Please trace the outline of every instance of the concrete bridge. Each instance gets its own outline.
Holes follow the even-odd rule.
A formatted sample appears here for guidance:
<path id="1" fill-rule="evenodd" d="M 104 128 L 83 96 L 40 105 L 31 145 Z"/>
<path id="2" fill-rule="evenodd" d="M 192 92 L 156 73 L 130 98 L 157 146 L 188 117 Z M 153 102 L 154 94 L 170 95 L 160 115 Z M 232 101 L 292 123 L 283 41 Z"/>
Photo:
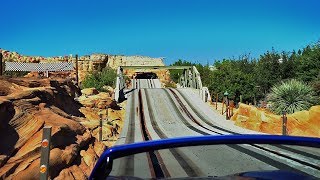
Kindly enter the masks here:
<path id="1" fill-rule="evenodd" d="M 123 70 L 128 69 L 154 69 L 171 69 L 184 70 L 179 79 L 178 86 L 178 87 L 183 88 L 190 88 L 195 90 L 199 95 L 204 102 L 206 102 L 210 99 L 210 95 L 209 91 L 207 87 L 203 87 L 201 79 L 200 74 L 195 66 L 120 66 L 117 70 L 117 76 L 115 92 L 116 92 L 115 97 L 116 101 L 120 101 L 124 98 L 123 93 L 123 89 L 125 88 L 125 84 L 123 74 Z"/>

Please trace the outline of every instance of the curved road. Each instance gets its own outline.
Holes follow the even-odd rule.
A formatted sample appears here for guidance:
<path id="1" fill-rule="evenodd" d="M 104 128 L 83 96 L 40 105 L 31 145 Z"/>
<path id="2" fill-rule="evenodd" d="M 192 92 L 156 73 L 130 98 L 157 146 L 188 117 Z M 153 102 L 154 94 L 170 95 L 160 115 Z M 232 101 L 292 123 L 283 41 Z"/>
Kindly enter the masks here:
<path id="1" fill-rule="evenodd" d="M 240 172 L 260 170 L 276 170 L 278 169 L 298 172 L 320 178 L 320 152 L 312 148 L 304 149 L 306 148 L 296 147 L 263 145 L 213 145 L 209 146 L 181 148 L 143 153 L 127 157 L 114 161 L 112 175 L 117 176 L 134 176 L 144 178 L 178 177 L 215 176 L 223 176 Z M 226 121 L 225 117 L 212 111 L 209 106 L 202 102 L 192 89 L 162 89 L 159 79 L 132 79 L 133 90 L 128 91 L 127 98 L 127 108 L 125 124 L 118 140 L 117 145 L 150 140 L 168 138 L 172 137 L 202 135 L 245 134 L 258 133 L 256 132 L 244 129 L 233 125 L 230 121 Z"/>

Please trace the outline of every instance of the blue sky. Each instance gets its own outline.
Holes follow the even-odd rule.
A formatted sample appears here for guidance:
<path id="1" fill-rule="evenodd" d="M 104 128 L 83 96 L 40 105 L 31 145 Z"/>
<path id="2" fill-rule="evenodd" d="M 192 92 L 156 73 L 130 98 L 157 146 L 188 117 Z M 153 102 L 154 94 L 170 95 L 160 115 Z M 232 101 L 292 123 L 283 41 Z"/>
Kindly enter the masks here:
<path id="1" fill-rule="evenodd" d="M 144 55 L 154 57 L 166 57 L 165 64 L 169 64 L 180 58 L 201 63 L 211 63 L 215 60 L 219 59 L 235 57 L 249 52 L 253 58 L 273 48 L 279 51 L 289 51 L 301 48 L 310 43 L 318 41 L 320 37 L 320 0 L 314 0 L 255 0 L 192 0 L 99 0 L 95 1 L 83 0 L 56 0 L 52 1 L 36 0 L 10 0 L 1 2 L 0 15 L 1 19 L 0 32 L 1 36 L 0 48 L 16 51 L 25 55 L 55 56 L 73 54 L 83 55 L 98 52 L 110 54 L 135 55 Z"/>

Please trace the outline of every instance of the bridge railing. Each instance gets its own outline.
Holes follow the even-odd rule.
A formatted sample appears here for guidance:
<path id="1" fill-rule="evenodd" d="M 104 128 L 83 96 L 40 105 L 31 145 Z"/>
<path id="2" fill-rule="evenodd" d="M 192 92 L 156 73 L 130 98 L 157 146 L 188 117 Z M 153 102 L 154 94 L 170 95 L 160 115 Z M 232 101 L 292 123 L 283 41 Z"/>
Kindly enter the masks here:
<path id="1" fill-rule="evenodd" d="M 196 67 L 194 66 L 191 67 L 186 69 L 185 68 L 179 79 L 180 88 L 181 87 L 186 88 L 190 88 L 198 90 L 199 95 L 204 102 L 207 102 L 211 97 L 209 91 L 207 87 L 203 87 L 200 74 Z"/>
<path id="2" fill-rule="evenodd" d="M 116 82 L 115 93 L 115 99 L 118 103 L 119 102 L 124 99 L 124 93 L 123 91 L 126 86 L 125 81 L 123 74 L 123 71 L 122 67 L 118 67 L 117 72 Z"/>

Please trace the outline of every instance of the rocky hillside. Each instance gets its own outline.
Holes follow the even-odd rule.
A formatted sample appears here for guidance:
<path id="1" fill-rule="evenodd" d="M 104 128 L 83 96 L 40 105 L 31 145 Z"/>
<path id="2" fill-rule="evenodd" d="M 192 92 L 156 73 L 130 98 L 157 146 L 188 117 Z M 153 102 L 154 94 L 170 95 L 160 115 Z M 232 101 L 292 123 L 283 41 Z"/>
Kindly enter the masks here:
<path id="1" fill-rule="evenodd" d="M 89 55 L 81 56 L 78 58 L 79 74 L 79 81 L 81 82 L 84 78 L 87 73 L 106 67 L 110 67 L 114 69 L 118 68 L 120 66 L 164 66 L 163 58 L 155 58 L 144 56 L 127 56 L 121 55 L 99 54 L 93 54 Z M 74 63 L 74 68 L 76 61 L 75 56 L 70 55 L 66 56 L 47 57 L 39 56 L 30 56 L 22 55 L 16 52 L 7 51 L 7 50 L 0 49 L 0 51 L 3 55 L 3 61 L 26 62 L 39 63 L 39 62 L 43 63 L 48 62 L 60 62 L 65 61 Z M 73 72 L 73 76 L 75 75 Z M 162 76 L 159 77 L 162 78 Z M 166 73 L 161 73 L 164 74 Z"/>
<path id="2" fill-rule="evenodd" d="M 52 139 L 50 157 L 50 170 L 49 174 L 52 179 L 86 179 L 89 175 L 93 167 L 95 162 L 107 146 L 111 146 L 114 142 L 121 129 L 124 116 L 124 109 L 115 104 L 112 100 L 109 93 L 102 93 L 97 92 L 86 94 L 77 98 L 76 94 L 81 94 L 80 90 L 70 81 L 63 79 L 56 78 L 55 80 L 49 79 L 25 78 L 8 78 L 0 77 L 0 136 L 2 139 L 0 142 L 0 179 L 39 179 L 40 153 L 40 145 L 42 134 L 42 128 L 45 126 L 52 126 Z M 102 114 L 106 118 L 107 111 L 106 106 L 112 107 L 108 111 L 108 120 L 104 120 L 103 131 L 103 143 L 97 141 L 98 113 Z"/>

